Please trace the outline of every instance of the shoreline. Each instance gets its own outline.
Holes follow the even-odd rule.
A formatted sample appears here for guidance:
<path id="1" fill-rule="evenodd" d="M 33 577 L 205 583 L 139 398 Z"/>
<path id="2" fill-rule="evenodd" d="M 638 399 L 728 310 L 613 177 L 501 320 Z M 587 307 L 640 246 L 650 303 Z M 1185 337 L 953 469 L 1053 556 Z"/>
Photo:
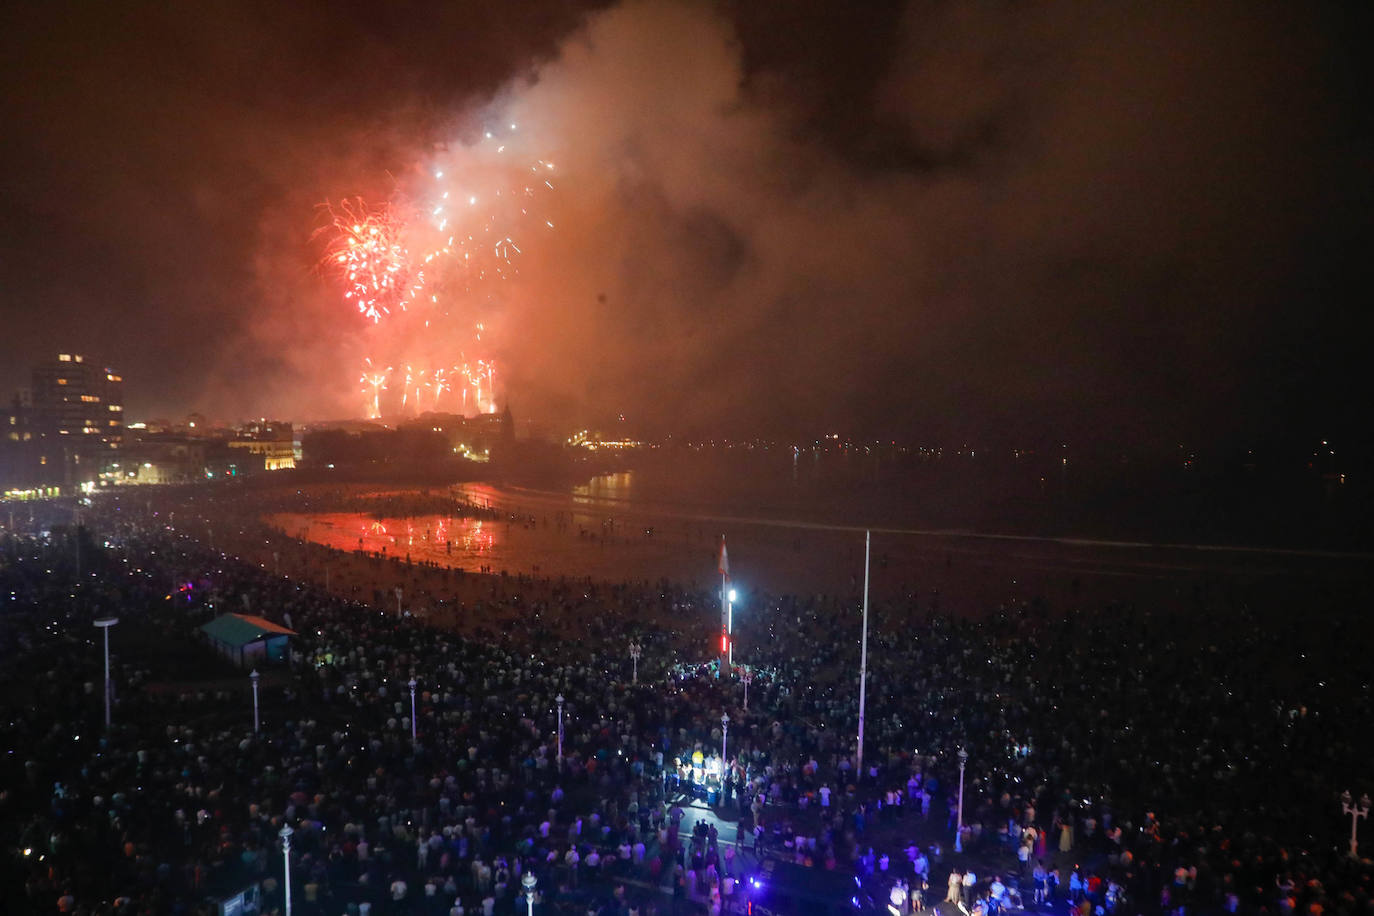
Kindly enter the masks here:
<path id="1" fill-rule="evenodd" d="M 376 518 L 358 512 L 263 511 L 261 520 L 297 546 L 304 540 L 354 557 L 359 549 L 403 564 L 392 579 L 420 576 L 429 564 L 464 570 L 453 584 L 467 594 L 484 571 L 524 583 L 590 582 L 643 587 L 662 581 L 704 593 L 719 590 L 716 561 L 720 533 L 727 534 L 734 583 L 744 597 L 740 610 L 774 595 L 823 595 L 862 600 L 864 528 L 808 522 L 711 516 L 730 523 L 709 527 L 705 520 L 644 508 L 608 518 L 573 494 L 567 496 L 469 484 L 446 491 L 502 511 L 503 520 L 471 523 L 463 547 L 452 537 L 452 550 L 434 535 L 444 520 L 433 514 Z M 1314 587 L 1358 590 L 1367 584 L 1374 554 L 1026 536 L 978 532 L 877 528 L 873 536 L 872 597 L 879 601 L 903 599 L 917 611 L 978 617 L 1015 602 L 1038 601 L 1061 613 L 1127 603 L 1178 609 L 1199 592 L 1239 588 L 1255 592 L 1258 601 L 1295 597 Z M 355 488 L 358 494 L 426 493 L 426 488 L 368 488 Z M 382 539 L 347 531 L 377 522 L 387 529 Z M 481 527 L 481 543 L 471 544 L 471 527 Z"/>

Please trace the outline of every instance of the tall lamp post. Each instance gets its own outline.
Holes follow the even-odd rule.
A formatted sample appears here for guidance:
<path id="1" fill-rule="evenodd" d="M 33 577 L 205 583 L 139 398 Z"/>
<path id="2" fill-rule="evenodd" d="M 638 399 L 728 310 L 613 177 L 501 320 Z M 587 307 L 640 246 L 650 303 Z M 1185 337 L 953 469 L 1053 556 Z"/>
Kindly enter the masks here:
<path id="1" fill-rule="evenodd" d="M 958 752 L 959 768 L 959 785 L 957 807 L 957 819 L 955 845 L 955 852 L 962 852 L 962 830 L 963 826 L 962 815 L 964 792 L 964 782 L 965 770 L 968 758 L 967 751 L 961 747 Z"/>
<path id="2" fill-rule="evenodd" d="M 557 758 L 558 768 L 561 773 L 563 758 L 563 710 L 565 699 L 561 693 L 556 697 L 557 711 Z"/>
<path id="3" fill-rule="evenodd" d="M 285 916 L 291 916 L 292 909 L 290 863 L 291 838 L 294 831 L 289 825 L 284 825 L 280 830 L 279 835 L 283 843 L 284 871 L 283 882 L 285 893 Z"/>
<path id="4" fill-rule="evenodd" d="M 632 660 L 632 683 L 637 683 L 637 664 L 642 652 L 641 646 L 636 642 L 629 643 L 629 653 Z"/>
<path id="5" fill-rule="evenodd" d="M 728 766 L 727 747 L 729 718 L 728 713 L 723 713 L 721 718 L 722 730 L 721 784 L 720 798 L 723 805 L 725 798 L 725 789 Z"/>
<path id="6" fill-rule="evenodd" d="M 112 688 L 110 672 L 109 645 L 109 629 L 118 623 L 118 618 L 107 617 L 94 620 L 94 625 L 104 631 L 104 689 L 105 723 L 107 731 L 111 726 L 112 719 L 111 710 L 111 694 Z"/>
<path id="7" fill-rule="evenodd" d="M 865 741 L 866 681 L 867 661 L 870 557 L 871 553 L 871 531 L 866 531 L 865 546 L 865 568 L 863 602 L 859 696 L 856 747 L 856 770 L 861 781 L 864 770 L 863 762 Z"/>
<path id="8" fill-rule="evenodd" d="M 748 709 L 748 696 L 749 686 L 753 678 L 752 672 L 746 667 L 742 672 L 741 679 L 744 686 L 744 696 L 743 707 L 746 712 Z"/>
<path id="9" fill-rule="evenodd" d="M 1352 824 L 1350 842 L 1350 857 L 1358 858 L 1357 832 L 1359 819 L 1368 817 L 1371 801 L 1368 794 L 1363 794 L 1359 801 L 1358 806 L 1354 803 L 1350 792 L 1347 790 L 1342 793 L 1341 798 L 1343 813 L 1351 816 Z"/>
<path id="10" fill-rule="evenodd" d="M 533 916 L 534 910 L 535 889 L 537 884 L 537 879 L 532 871 L 527 870 L 522 877 L 521 881 L 527 903 L 527 916 Z"/>
<path id="11" fill-rule="evenodd" d="M 412 742 L 413 744 L 417 743 L 416 703 L 416 693 L 417 681 L 413 676 L 408 683 L 410 692 L 411 706 L 411 720 Z"/>
<path id="12" fill-rule="evenodd" d="M 254 669 L 250 674 L 250 679 L 252 688 L 253 704 L 253 715 L 254 733 L 258 734 L 260 730 L 259 705 L 259 673 Z"/>
<path id="13" fill-rule="evenodd" d="M 733 637 L 733 605 L 736 601 L 737 597 L 736 589 L 732 587 L 727 589 L 727 631 L 728 653 L 728 664 L 733 668 L 733 650 L 734 646 Z"/>

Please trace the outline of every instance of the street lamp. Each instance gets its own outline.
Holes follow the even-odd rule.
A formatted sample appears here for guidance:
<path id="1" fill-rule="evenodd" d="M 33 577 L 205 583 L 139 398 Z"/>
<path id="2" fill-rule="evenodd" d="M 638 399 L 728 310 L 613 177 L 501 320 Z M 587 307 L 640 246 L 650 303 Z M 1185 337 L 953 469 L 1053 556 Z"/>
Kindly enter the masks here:
<path id="1" fill-rule="evenodd" d="M 108 617 L 94 620 L 94 625 L 104 631 L 104 678 L 105 724 L 107 731 L 111 726 L 111 691 L 112 687 L 110 673 L 109 646 L 109 629 L 118 623 L 118 618 Z"/>
<path id="2" fill-rule="evenodd" d="M 1342 793 L 1341 798 L 1343 813 L 1351 816 L 1352 822 L 1350 842 L 1350 856 L 1357 859 L 1357 832 L 1359 819 L 1368 817 L 1371 803 L 1369 795 L 1365 792 L 1360 799 L 1358 805 L 1354 804 L 1350 792 L 1347 790 Z"/>
<path id="3" fill-rule="evenodd" d="M 560 772 L 563 760 L 563 710 L 565 699 L 561 693 L 556 697 L 557 711 L 557 761 Z"/>
<path id="4" fill-rule="evenodd" d="M 742 672 L 741 679 L 744 686 L 744 700 L 743 707 L 746 712 L 748 709 L 748 694 L 749 686 L 753 678 L 752 672 L 746 667 Z"/>
<path id="5" fill-rule="evenodd" d="M 637 683 L 637 664 L 642 652 L 641 646 L 636 642 L 629 643 L 629 653 L 633 664 L 632 679 L 632 683 Z"/>
<path id="6" fill-rule="evenodd" d="M 957 820 L 955 844 L 955 852 L 962 852 L 962 830 L 963 826 L 962 815 L 964 792 L 964 783 L 965 769 L 968 758 L 967 751 L 961 747 L 957 754 L 959 762 L 959 786 L 957 808 Z"/>
<path id="7" fill-rule="evenodd" d="M 524 891 L 528 909 L 527 912 L 528 916 L 533 916 L 533 910 L 535 895 L 535 888 L 537 884 L 537 879 L 532 871 L 527 870 L 522 877 L 521 881 Z"/>
<path id="8" fill-rule="evenodd" d="M 726 777 L 728 766 L 727 747 L 729 718 L 728 713 L 723 713 L 721 718 L 722 730 L 721 784 L 721 803 L 724 805 Z"/>
<path id="9" fill-rule="evenodd" d="M 292 909 L 291 892 L 290 858 L 291 838 L 294 831 L 289 825 L 284 825 L 280 830 L 279 835 L 283 843 L 284 869 L 285 907 L 285 916 L 291 916 Z"/>
<path id="10" fill-rule="evenodd" d="M 250 678 L 252 687 L 253 703 L 253 711 L 254 733 L 257 734 L 260 730 L 259 707 L 259 673 L 254 669 L 250 674 Z"/>
<path id="11" fill-rule="evenodd" d="M 412 744 L 416 744 L 417 740 L 416 705 L 416 693 L 417 681 L 413 676 L 408 683 L 410 691 L 411 707 Z"/>

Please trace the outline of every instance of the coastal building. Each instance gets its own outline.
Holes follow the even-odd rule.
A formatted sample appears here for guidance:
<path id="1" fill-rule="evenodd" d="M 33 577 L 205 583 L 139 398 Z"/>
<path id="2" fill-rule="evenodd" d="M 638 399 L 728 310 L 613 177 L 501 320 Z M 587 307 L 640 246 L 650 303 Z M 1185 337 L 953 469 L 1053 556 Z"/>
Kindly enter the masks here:
<path id="1" fill-rule="evenodd" d="M 118 449 L 124 441 L 124 421 L 123 378 L 109 368 L 103 368 L 89 362 L 81 354 L 63 354 L 52 361 L 40 364 L 33 369 L 31 395 L 34 413 L 40 424 L 56 435 L 81 444 L 77 451 L 90 454 Z"/>
<path id="2" fill-rule="evenodd" d="M 36 488 L 72 490 L 93 488 L 118 460 L 125 436 L 124 421 L 123 378 L 113 370 L 90 361 L 80 354 L 65 353 L 32 368 L 30 388 L 18 394 L 0 416 L 0 492 L 29 492 Z"/>
<path id="3" fill-rule="evenodd" d="M 243 466 L 270 471 L 292 469 L 296 466 L 296 446 L 291 423 L 264 419 L 244 425 L 237 430 L 234 438 L 227 440 L 228 448 L 253 456 L 253 461 L 239 461 Z"/>
<path id="4" fill-rule="evenodd" d="M 61 482 L 62 470 L 60 463 L 48 464 L 43 453 L 44 440 L 35 425 L 33 410 L 28 398 L 17 394 L 9 404 L 0 409 L 0 496 L 11 498 L 25 498 L 54 495 Z"/>
<path id="5" fill-rule="evenodd" d="M 482 414 L 471 417 L 449 413 L 427 412 L 400 425 L 400 430 L 422 430 L 436 433 L 444 437 L 453 455 L 472 461 L 487 462 L 496 453 L 508 448 L 514 441 L 514 422 L 508 405 L 504 410 L 498 413 Z"/>
<path id="6" fill-rule="evenodd" d="M 180 484 L 194 482 L 206 477 L 207 455 L 207 441 L 197 438 L 164 434 L 142 435 L 127 446 L 111 469 L 110 481 L 123 485 L 146 484 Z"/>

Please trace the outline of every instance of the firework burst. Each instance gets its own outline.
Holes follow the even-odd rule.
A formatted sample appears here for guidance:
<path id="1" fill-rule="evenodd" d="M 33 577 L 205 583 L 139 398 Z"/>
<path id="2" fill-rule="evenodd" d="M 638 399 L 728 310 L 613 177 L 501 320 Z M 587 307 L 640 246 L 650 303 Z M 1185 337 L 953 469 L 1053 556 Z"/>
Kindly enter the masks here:
<path id="1" fill-rule="evenodd" d="M 498 136 L 490 131 L 477 143 L 440 151 L 418 181 L 398 190 L 386 204 L 372 207 L 360 197 L 322 206 L 327 221 L 317 233 L 327 237 L 321 271 L 339 281 L 344 301 L 375 328 L 377 349 L 405 370 L 382 369 L 366 359 L 361 380 L 370 418 L 383 416 L 381 391 L 399 387 L 401 412 L 410 414 L 439 409 L 445 393 L 461 401 L 463 412 L 496 412 L 496 365 L 487 353 L 489 333 L 480 313 L 502 306 L 501 286 L 519 275 L 519 260 L 530 234 L 553 230 L 553 222 L 538 212 L 539 197 L 553 190 L 554 163 L 517 152 L 515 124 Z M 454 340 L 446 328 L 476 327 L 471 336 L 444 355 L 444 340 Z M 477 349 L 478 354 L 470 359 L 461 350 Z"/>
<path id="2" fill-rule="evenodd" d="M 322 265 L 342 279 L 344 287 L 343 298 L 354 305 L 359 313 L 377 323 L 395 308 L 402 308 L 424 288 L 424 271 L 414 267 L 402 239 L 405 223 L 395 215 L 393 207 L 370 208 L 360 197 L 333 205 L 324 205 L 333 235 Z"/>

